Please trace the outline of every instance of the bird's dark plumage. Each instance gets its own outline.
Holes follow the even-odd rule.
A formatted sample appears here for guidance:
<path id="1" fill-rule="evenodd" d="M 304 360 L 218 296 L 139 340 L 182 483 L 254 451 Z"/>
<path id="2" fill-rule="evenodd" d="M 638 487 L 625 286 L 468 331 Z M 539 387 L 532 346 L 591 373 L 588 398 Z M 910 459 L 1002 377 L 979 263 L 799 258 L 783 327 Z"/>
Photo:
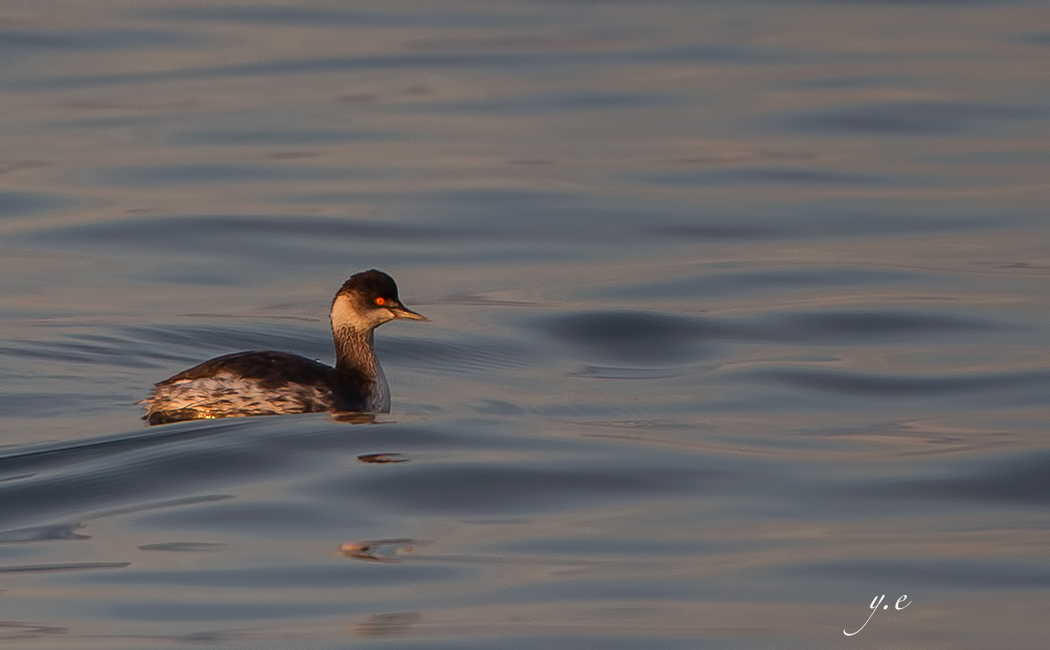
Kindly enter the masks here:
<path id="1" fill-rule="evenodd" d="M 150 397 L 145 400 L 147 412 L 144 419 L 150 424 L 209 418 L 329 411 L 356 411 L 383 412 L 389 410 L 389 393 L 372 344 L 374 329 L 384 322 L 398 318 L 425 320 L 422 316 L 404 307 L 400 301 L 396 284 L 389 275 L 374 269 L 353 276 L 343 284 L 333 301 L 331 316 L 337 361 L 334 368 L 292 353 L 272 351 L 237 352 L 208 360 L 156 384 Z"/>

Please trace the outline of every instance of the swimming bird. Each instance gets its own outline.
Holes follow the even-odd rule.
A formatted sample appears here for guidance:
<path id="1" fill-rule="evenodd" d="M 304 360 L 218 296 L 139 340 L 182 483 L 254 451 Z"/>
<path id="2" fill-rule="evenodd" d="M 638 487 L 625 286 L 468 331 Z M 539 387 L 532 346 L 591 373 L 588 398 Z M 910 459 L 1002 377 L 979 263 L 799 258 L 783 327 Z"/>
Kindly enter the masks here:
<path id="1" fill-rule="evenodd" d="M 220 356 L 183 371 L 156 384 L 149 397 L 141 402 L 147 411 L 143 418 L 151 425 L 188 420 L 332 411 L 347 412 L 384 413 L 390 410 L 389 388 L 374 349 L 374 330 L 384 323 L 397 319 L 427 320 L 424 316 L 405 307 L 400 301 L 396 284 L 389 274 L 373 269 L 350 276 L 333 298 L 330 315 L 336 353 L 335 368 L 292 353 L 273 351 L 249 351 Z"/>

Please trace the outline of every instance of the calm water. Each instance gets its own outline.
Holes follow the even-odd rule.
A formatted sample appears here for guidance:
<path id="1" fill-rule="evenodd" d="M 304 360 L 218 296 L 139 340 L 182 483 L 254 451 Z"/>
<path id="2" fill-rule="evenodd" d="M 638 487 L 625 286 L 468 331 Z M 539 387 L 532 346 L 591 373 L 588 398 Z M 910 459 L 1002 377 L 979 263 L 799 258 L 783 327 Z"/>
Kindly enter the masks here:
<path id="1" fill-rule="evenodd" d="M 458 2 L 65 2 L 0 6 L 0 640 L 14 648 L 304 647 L 1043 647 L 1050 603 L 1050 214 L 1050 11 L 1044 2 Z M 377 336 L 395 406 L 375 423 L 336 421 L 324 414 L 143 427 L 137 402 L 153 383 L 208 357 L 244 349 L 281 349 L 331 361 L 327 303 L 348 274 L 374 266 L 393 274 L 407 303 L 434 321 L 386 325 Z"/>

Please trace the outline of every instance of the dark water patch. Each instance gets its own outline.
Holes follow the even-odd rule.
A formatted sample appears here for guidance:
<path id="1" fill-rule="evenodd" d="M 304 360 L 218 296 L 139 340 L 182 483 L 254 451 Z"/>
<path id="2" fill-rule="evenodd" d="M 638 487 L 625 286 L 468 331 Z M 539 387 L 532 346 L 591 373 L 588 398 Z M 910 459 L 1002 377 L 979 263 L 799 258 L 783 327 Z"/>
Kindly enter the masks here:
<path id="1" fill-rule="evenodd" d="M 582 377 L 597 379 L 653 380 L 684 376 L 700 372 L 700 369 L 679 367 L 671 368 L 639 368 L 599 366 L 587 365 L 571 375 Z"/>
<path id="2" fill-rule="evenodd" d="M 768 168 L 754 168 L 750 169 L 703 169 L 652 171 L 636 172 L 629 174 L 631 180 L 637 183 L 659 185 L 714 185 L 737 184 L 779 184 L 854 185 L 887 185 L 891 183 L 890 179 L 853 173 L 806 169 Z M 903 182 L 896 179 L 892 184 L 899 186 Z"/>
<path id="3" fill-rule="evenodd" d="M 818 239 L 832 237 L 844 237 L 857 238 L 875 235 L 887 236 L 905 234 L 997 228 L 1002 228 L 1031 219 L 1035 215 L 994 213 L 971 215 L 955 211 L 941 215 L 924 215 L 895 212 L 874 213 L 845 209 L 830 213 L 824 208 L 811 208 L 802 213 L 786 208 L 777 215 L 754 214 L 730 221 L 727 217 L 697 213 L 688 220 L 669 219 L 636 228 L 639 232 L 665 237 L 707 239 Z"/>
<path id="4" fill-rule="evenodd" d="M 273 77 L 286 75 L 325 74 L 357 71 L 411 69 L 447 69 L 470 68 L 486 69 L 535 65 L 554 62 L 555 56 L 535 53 L 493 54 L 393 54 L 287 59 L 141 72 L 125 72 L 70 75 L 63 74 L 46 77 L 41 76 L 10 81 L 0 85 L 13 90 L 63 90 L 147 84 L 156 84 L 214 79 L 241 79 L 255 77 Z"/>
<path id="5" fill-rule="evenodd" d="M 358 463 L 357 457 L 363 453 L 390 454 L 415 451 L 439 449 L 444 452 L 455 453 L 462 450 L 484 448 L 512 448 L 523 443 L 520 439 L 496 439 L 480 436 L 472 431 L 473 427 L 425 427 L 399 422 L 391 415 L 382 415 L 372 420 L 344 422 L 326 414 L 309 414 L 293 416 L 241 419 L 250 435 L 258 438 L 279 454 L 297 455 L 318 454 L 326 458 L 336 455 L 345 461 L 343 468 L 348 471 Z"/>
<path id="6" fill-rule="evenodd" d="M 277 501 L 245 502 L 225 494 L 201 493 L 211 487 L 267 476 L 272 478 L 339 457 L 352 477 L 365 468 L 381 467 L 359 462 L 357 456 L 364 453 L 397 453 L 436 448 L 454 455 L 459 449 L 507 449 L 537 446 L 541 442 L 521 437 L 483 438 L 475 434 L 451 434 L 399 425 L 355 425 L 332 422 L 326 415 L 234 419 L 180 423 L 111 437 L 12 450 L 0 457 L 0 486 L 0 522 L 25 530 L 33 520 L 49 522 L 35 525 L 42 531 L 56 520 L 84 520 L 135 514 L 137 521 L 154 526 L 189 526 L 193 529 L 296 531 L 306 529 L 337 534 L 368 519 L 367 508 L 323 509 L 308 504 Z M 360 503 L 361 496 L 344 494 L 353 503 Z M 394 468 L 412 464 L 392 463 L 380 466 Z M 196 496 L 184 496 L 189 489 Z"/>
<path id="7" fill-rule="evenodd" d="M 409 512 L 470 514 L 495 513 L 506 515 L 578 507 L 584 503 L 597 501 L 650 498 L 658 495 L 696 490 L 700 486 L 711 486 L 725 479 L 728 473 L 723 471 L 666 467 L 616 467 L 597 472 L 595 468 L 561 469 L 546 464 L 540 467 L 526 467 L 509 464 L 493 465 L 448 463 L 439 466 L 425 465 L 414 467 L 410 464 L 397 466 L 402 471 L 331 481 L 319 487 L 332 497 L 356 495 Z"/>
<path id="8" fill-rule="evenodd" d="M 329 602 L 319 595 L 314 601 L 298 598 L 288 601 L 230 602 L 212 598 L 195 597 L 192 601 L 167 598 L 127 601 L 116 599 L 106 600 L 97 615 L 109 620 L 163 622 L 220 622 L 226 624 L 238 621 L 261 621 L 290 620 L 305 621 L 318 618 L 347 616 L 349 607 L 345 602 Z M 195 645 L 215 642 L 214 633 L 206 633 L 199 635 L 191 635 L 177 640 Z M 219 632 L 218 642 L 250 639 L 253 635 Z M 252 643 L 261 641 L 255 638 Z"/>
<path id="9" fill-rule="evenodd" d="M 786 126 L 802 131 L 858 133 L 896 135 L 944 135 L 970 133 L 987 124 L 1028 120 L 1045 117 L 1046 111 L 1027 107 L 977 103 L 928 101 L 930 102 L 906 102 L 863 106 L 797 116 L 786 121 Z"/>
<path id="10" fill-rule="evenodd" d="M 143 108 L 129 107 L 121 110 L 142 111 L 149 111 L 144 114 L 128 114 L 109 116 L 93 116 L 54 120 L 40 123 L 41 129 L 46 132 L 55 132 L 64 131 L 75 132 L 131 129 L 135 128 L 165 130 L 169 127 L 172 118 L 171 111 Z M 81 177 L 88 176 L 89 172 L 84 173 Z"/>
<path id="11" fill-rule="evenodd" d="M 86 571 L 100 569 L 113 569 L 124 568 L 130 566 L 131 562 L 79 562 L 75 563 L 51 564 L 23 565 L 16 565 L 0 566 L 0 573 L 60 573 L 75 571 Z"/>
<path id="12" fill-rule="evenodd" d="M 695 63 L 714 62 L 727 64 L 768 63 L 783 61 L 786 57 L 777 50 L 764 49 L 755 44 L 715 43 L 668 44 L 657 42 L 644 43 L 635 47 L 630 46 L 633 40 L 641 41 L 653 31 L 652 27 L 642 24 L 633 24 L 629 26 L 618 25 L 612 28 L 594 28 L 573 32 L 573 36 L 565 37 L 507 35 L 498 39 L 481 40 L 475 39 L 422 39 L 411 43 L 407 49 L 423 49 L 462 52 L 485 50 L 490 54 L 510 49 L 560 54 L 564 63 L 611 65 L 619 63 L 634 65 L 655 65 L 671 63 Z M 623 44 L 621 48 L 596 48 L 610 41 Z"/>
<path id="13" fill-rule="evenodd" d="M 644 299 L 660 298 L 688 300 L 699 297 L 738 295 L 744 292 L 829 288 L 847 286 L 865 287 L 918 281 L 924 278 L 918 272 L 893 269 L 850 267 L 828 265 L 821 267 L 795 267 L 750 269 L 724 272 L 714 271 L 693 276 L 636 284 L 621 284 L 615 287 L 605 288 L 588 295 L 601 298 Z"/>
<path id="14" fill-rule="evenodd" d="M 481 445 L 483 441 L 456 428 L 456 434 L 388 422 L 376 426 L 335 423 L 325 413 L 307 415 L 203 420 L 157 426 L 126 433 L 68 442 L 11 448 L 0 454 L 0 474 L 27 475 L 44 469 L 67 470 L 82 464 L 132 462 L 138 458 L 133 452 L 154 450 L 161 459 L 168 453 L 178 457 L 184 450 L 194 454 L 214 447 L 271 449 L 279 456 L 290 456 L 290 452 L 327 452 L 340 449 L 359 454 L 364 448 L 386 445 L 408 449 L 437 447 L 450 450 Z M 205 503 L 216 498 L 196 496 L 148 503 L 147 507 Z M 526 442 L 519 438 L 492 440 L 503 446 Z M 145 506 L 138 505 L 127 513 Z"/>
<path id="15" fill-rule="evenodd" d="M 707 600 L 716 601 L 728 596 L 720 586 L 703 580 L 689 580 L 684 573 L 680 575 L 666 575 L 664 580 L 617 580 L 606 577 L 587 576 L 578 580 L 561 582 L 542 586 L 524 585 L 514 590 L 514 597 L 539 598 L 541 590 L 549 594 L 547 598 L 554 601 L 574 602 L 600 600 L 611 602 L 665 601 L 692 602 Z"/>
<path id="16" fill-rule="evenodd" d="M 268 196 L 270 201 L 275 205 L 284 204 L 291 204 L 297 206 L 304 204 L 315 205 L 328 205 L 353 206 L 370 203 L 382 202 L 389 198 L 391 194 L 376 191 L 356 190 L 335 191 L 321 189 L 301 192 L 276 192 Z"/>
<path id="17" fill-rule="evenodd" d="M 55 635 L 63 635 L 68 633 L 69 628 L 61 626 L 50 626 L 26 622 L 12 621 L 0 621 L 0 640 L 10 640 L 33 639 L 52 637 Z"/>
<path id="18" fill-rule="evenodd" d="M 324 588 L 359 588 L 368 585 L 394 585 L 450 580 L 463 569 L 415 562 L 412 566 L 388 566 L 365 563 L 352 563 L 333 559 L 331 563 L 319 564 L 288 565 L 277 567 L 257 566 L 242 568 L 216 568 L 155 571 L 149 570 L 137 570 L 102 576 L 85 577 L 78 582 L 114 585 L 153 585 L 171 587 L 242 588 L 257 589 Z"/>
<path id="19" fill-rule="evenodd" d="M 301 165 L 281 164 L 211 163 L 197 162 L 178 164 L 146 165 L 100 169 L 93 172 L 101 184 L 129 187 L 159 187 L 177 185 L 224 185 L 234 183 L 267 183 L 297 181 L 339 181 L 373 179 L 382 175 L 379 171 L 362 168 L 336 169 L 325 167 L 308 168 Z"/>
<path id="20" fill-rule="evenodd" d="M 357 142 L 392 141 L 401 139 L 405 136 L 399 132 L 364 129 L 300 129 L 281 127 L 248 129 L 239 126 L 238 128 L 216 129 L 200 129 L 178 132 L 168 135 L 167 140 L 174 144 L 257 146 L 327 145 Z M 222 182 L 221 176 L 217 181 Z"/>
<path id="21" fill-rule="evenodd" d="M 132 245 L 141 250 L 162 250 L 169 254 L 189 253 L 256 258 L 269 256 L 285 263 L 338 264 L 344 269 L 347 258 L 347 250 L 331 250 L 335 241 L 345 241 L 348 247 L 361 248 L 363 240 L 432 242 L 460 238 L 464 233 L 446 227 L 340 218 L 325 218 L 290 215 L 286 217 L 225 215 L 209 216 L 177 216 L 154 218 L 126 219 L 48 229 L 31 235 L 33 240 L 45 243 L 114 248 Z M 329 248 L 317 248 L 320 243 Z"/>
<path id="22" fill-rule="evenodd" d="M 637 537 L 611 538 L 582 535 L 578 537 L 552 537 L 529 540 L 522 540 L 500 545 L 498 550 L 504 553 L 515 552 L 529 555 L 595 557 L 630 557 L 667 559 L 682 556 L 690 556 L 714 554 L 727 549 L 728 543 L 705 540 L 675 540 L 652 537 Z M 757 539 L 748 544 L 757 548 L 766 545 L 768 541 Z M 731 544 L 735 550 L 740 550 L 746 544 L 738 539 Z"/>
<path id="23" fill-rule="evenodd" d="M 243 502 L 232 500 L 227 502 L 144 515 L 136 518 L 138 525 L 159 530 L 173 529 L 215 533 L 219 532 L 244 535 L 265 534 L 274 537 L 281 535 L 299 536 L 306 529 L 317 535 L 337 535 L 344 531 L 370 522 L 370 514 L 334 510 L 318 504 L 283 502 Z"/>
<path id="24" fill-rule="evenodd" d="M 142 15 L 167 20 L 197 23 L 233 23 L 239 25 L 260 24 L 282 26 L 296 25 L 321 27 L 394 28 L 455 26 L 492 27 L 518 27 L 545 21 L 541 16 L 531 12 L 510 14 L 474 10 L 462 12 L 452 10 L 428 11 L 418 7 L 411 11 L 371 11 L 347 7 L 323 7 L 287 4 L 268 6 L 237 6 L 181 7 L 146 10 Z"/>
<path id="25" fill-rule="evenodd" d="M 538 321 L 538 328 L 544 335 L 575 348 L 585 356 L 635 363 L 692 363 L 703 357 L 703 344 L 715 341 L 760 341 L 823 345 L 832 342 L 863 342 L 868 340 L 907 339 L 937 334 L 1008 331 L 1015 328 L 1008 325 L 979 319 L 917 312 L 828 312 L 780 314 L 750 319 L 723 319 L 699 318 L 649 312 L 605 311 L 553 316 Z"/>
<path id="26" fill-rule="evenodd" d="M 34 193 L 18 191 L 2 190 L 0 194 L 0 220 L 4 220 L 23 216 L 32 215 L 54 210 L 64 205 L 66 201 L 55 196 L 43 193 Z"/>
<path id="27" fill-rule="evenodd" d="M 73 30 L 28 28 L 24 26 L 17 31 L 5 30 L 0 31 L 0 51 L 12 49 L 83 52 L 88 51 L 101 51 L 176 48 L 205 45 L 210 42 L 201 36 L 182 30 L 165 30 L 137 28 L 94 28 Z"/>
<path id="28" fill-rule="evenodd" d="M 583 197 L 559 192 L 484 188 L 427 193 L 419 198 L 418 212 L 457 229 L 461 237 L 482 238 L 504 241 L 509 239 L 530 241 L 571 240 L 589 244 L 634 242 L 637 247 L 670 237 L 676 240 L 695 238 L 732 240 L 847 237 L 853 239 L 873 235 L 887 235 L 1013 227 L 1042 219 L 1041 212 L 965 207 L 937 212 L 888 208 L 880 213 L 858 203 L 846 202 L 842 207 L 778 205 L 774 211 L 757 203 L 746 213 L 730 214 L 699 208 L 694 204 L 649 201 L 646 205 L 626 199 L 612 201 L 596 196 Z"/>
<path id="29" fill-rule="evenodd" d="M 570 65 L 611 64 L 617 61 L 635 63 L 657 63 L 717 61 L 727 63 L 747 63 L 778 60 L 782 57 L 746 47 L 711 45 L 659 47 L 624 53 L 566 51 L 490 51 L 482 53 L 410 52 L 406 53 L 284 59 L 143 72 L 113 72 L 75 75 L 61 74 L 18 79 L 0 85 L 13 90 L 51 90 L 166 83 L 215 79 L 263 77 L 372 71 L 467 69 L 478 71 L 498 69 L 514 69 L 555 67 L 560 70 Z"/>
<path id="30" fill-rule="evenodd" d="M 360 266 L 389 264 L 391 246 L 464 239 L 457 230 L 411 224 L 381 223 L 350 218 L 224 216 L 215 217 L 197 216 L 149 218 L 132 218 L 80 226 L 58 227 L 23 235 L 35 245 L 109 251 L 131 247 L 139 253 L 161 250 L 167 259 L 180 255 L 199 255 L 198 264 L 206 268 L 215 265 L 219 272 L 235 273 L 239 281 L 244 281 L 245 267 L 230 261 L 250 259 L 255 266 L 266 260 L 266 265 L 300 269 L 304 266 L 345 269 L 349 259 L 355 259 Z M 507 261 L 507 252 L 498 249 L 482 254 Z M 162 267 L 156 279 L 170 278 L 170 270 Z M 465 239 L 478 234 L 470 233 Z"/>
<path id="31" fill-rule="evenodd" d="M 1044 451 L 1025 457 L 1014 456 L 956 465 L 948 476 L 929 478 L 873 482 L 862 487 L 837 490 L 832 495 L 846 495 L 853 499 L 877 500 L 940 501 L 964 505 L 979 502 L 987 502 L 1005 505 L 1043 507 L 1050 506 L 1050 454 Z"/>
<path id="32" fill-rule="evenodd" d="M 819 2 L 825 2 L 829 4 L 852 4 L 875 5 L 927 5 L 950 6 L 954 7 L 972 5 L 999 6 L 1013 4 L 1028 4 L 1030 0 L 815 0 Z M 800 0 L 802 4 L 808 4 L 814 0 Z"/>
<path id="33" fill-rule="evenodd" d="M 478 34 L 426 36 L 412 40 L 406 47 L 407 49 L 440 50 L 455 50 L 462 51 L 468 49 L 487 51 L 502 49 L 530 49 L 549 50 L 562 47 L 602 47 L 609 51 L 616 45 L 633 43 L 646 38 L 659 36 L 660 30 L 650 25 L 630 25 L 618 24 L 577 27 L 562 31 L 544 30 L 540 29 L 524 31 L 519 29 L 504 34 L 483 36 Z M 529 11 L 529 19 L 539 18 L 539 14 Z"/>
<path id="34" fill-rule="evenodd" d="M 609 110 L 636 109 L 646 107 L 667 105 L 675 102 L 672 98 L 651 93 L 629 93 L 567 91 L 555 94 L 545 94 L 511 97 L 507 98 L 460 102 L 436 107 L 428 104 L 424 109 L 429 112 L 434 110 L 469 113 L 476 112 L 503 114 L 522 114 L 535 115 L 547 112 L 580 111 L 597 112 Z"/>
<path id="35" fill-rule="evenodd" d="M 125 451 L 120 454 L 111 453 L 64 468 L 60 473 L 42 472 L 28 478 L 0 483 L 0 503 L 4 504 L 0 522 L 31 520 L 41 515 L 62 517 L 99 509 L 181 492 L 188 483 L 204 486 L 226 483 L 238 476 L 247 476 L 290 466 L 292 460 L 266 450 L 237 445 L 206 445 L 199 449 L 188 448 L 176 449 L 157 447 Z M 5 457 L 0 463 L 3 467 L 19 466 L 28 461 Z"/>
<path id="36" fill-rule="evenodd" d="M 525 409 L 513 403 L 503 400 L 495 400 L 489 399 L 479 401 L 474 408 L 475 412 L 482 414 L 502 416 L 519 416 L 526 413 Z"/>
<path id="37" fill-rule="evenodd" d="M 126 368 L 155 368 L 159 365 L 149 359 L 174 359 L 179 358 L 161 350 L 147 347 L 135 341 L 113 336 L 71 333 L 67 336 L 73 341 L 18 341 L 16 345 L 0 346 L 0 355 L 5 355 L 36 360 L 60 361 L 79 364 L 83 363 L 102 364 Z"/>
<path id="38" fill-rule="evenodd" d="M 890 397 L 916 399 L 927 399 L 936 395 L 963 395 L 985 392 L 1012 392 L 1019 400 L 1024 393 L 1030 401 L 1032 393 L 1044 393 L 1050 385 L 1050 371 L 1039 371 L 957 374 L 919 377 L 900 374 L 876 374 L 851 371 L 812 369 L 798 370 L 764 370 L 746 373 L 748 377 L 760 381 L 769 381 L 794 388 L 833 394 L 860 396 L 875 399 Z"/>
<path id="39" fill-rule="evenodd" d="M 208 494 L 173 498 L 157 501 L 148 501 L 95 512 L 83 517 L 84 522 L 97 519 L 115 517 L 130 514 L 145 513 L 173 508 L 188 507 L 221 502 L 231 499 L 233 495 L 223 494 Z"/>
<path id="40" fill-rule="evenodd" d="M 964 152 L 955 152 L 932 155 L 926 157 L 927 161 L 952 165 L 980 165 L 984 166 L 995 165 L 1032 165 L 1043 166 L 1050 165 L 1050 151 L 966 151 Z"/>
<path id="41" fill-rule="evenodd" d="M 199 23 L 234 23 L 240 25 L 250 24 L 324 26 L 341 25 L 351 27 L 400 27 L 418 24 L 420 17 L 411 13 L 407 14 L 371 12 L 348 9 L 337 9 L 306 6 L 297 7 L 289 6 L 214 6 L 210 7 L 184 7 L 148 10 L 145 15 L 149 17 L 172 21 Z"/>
<path id="42" fill-rule="evenodd" d="M 642 233 L 677 238 L 682 237 L 702 239 L 756 239 L 783 236 L 785 230 L 770 224 L 739 224 L 719 223 L 720 218 L 716 217 L 709 223 L 671 224 L 643 226 Z"/>
<path id="43" fill-rule="evenodd" d="M 542 34 L 535 35 L 507 34 L 499 38 L 431 38 L 415 40 L 407 48 L 460 52 L 485 50 L 490 53 L 512 49 L 560 53 L 565 63 L 599 64 L 610 65 L 620 63 L 639 65 L 715 62 L 728 64 L 767 63 L 782 61 L 786 58 L 781 51 L 764 49 L 754 43 L 710 43 L 666 44 L 659 41 L 659 29 L 641 23 L 579 29 L 566 36 Z M 607 47 L 611 44 L 623 45 L 619 48 Z M 636 40 L 642 44 L 631 47 Z"/>
<path id="44" fill-rule="evenodd" d="M 803 7 L 816 4 L 853 4 L 876 5 L 943 5 L 950 6 L 977 5 L 1030 4 L 1030 0 L 852 0 L 789 0 L 775 4 Z M 572 5 L 587 6 L 609 4 L 608 0 L 537 0 L 536 4 Z M 737 4 L 760 9 L 770 5 L 769 0 L 746 0 Z M 614 5 L 653 5 L 652 0 L 615 0 Z M 688 4 L 695 4 L 685 0 L 663 0 L 659 5 L 670 6 Z M 719 3 L 705 3 L 710 5 Z"/>
<path id="45" fill-rule="evenodd" d="M 231 265 L 222 264 L 222 268 L 210 267 L 203 265 L 187 266 L 184 259 L 167 261 L 158 260 L 151 270 L 149 281 L 171 286 L 219 287 L 227 288 L 235 286 L 244 279 L 240 274 L 238 268 L 231 268 Z M 226 316 L 215 314 L 216 318 Z"/>
<path id="46" fill-rule="evenodd" d="M 85 407 L 83 392 L 61 392 L 55 391 L 30 393 L 11 391 L 0 392 L 0 409 L 6 416 L 19 417 L 25 416 L 34 417 L 39 417 L 79 411 Z"/>
<path id="47" fill-rule="evenodd" d="M 418 612 L 394 612 L 370 615 L 356 622 L 352 630 L 356 636 L 367 638 L 387 638 L 406 635 L 418 623 L 423 620 L 423 616 Z M 444 645 L 432 637 L 426 640 L 433 648 L 438 649 Z M 406 648 L 414 644 L 402 639 L 399 644 Z M 555 647 L 546 644 L 544 647 Z M 470 643 L 462 647 L 468 648 Z"/>
<path id="48" fill-rule="evenodd" d="M 890 338 L 904 340 L 912 335 L 956 333 L 964 334 L 978 332 L 1001 332 L 1019 329 L 1014 326 L 993 321 L 969 317 L 951 316 L 929 313 L 885 310 L 887 311 L 830 311 L 776 315 L 757 319 L 749 324 L 754 336 L 761 339 L 820 344 L 843 341 L 862 342 L 866 340 Z"/>
<path id="49" fill-rule="evenodd" d="M 0 457 L 0 475 L 13 475 L 21 478 L 0 482 L 0 518 L 3 522 L 63 518 L 99 512 L 100 508 L 127 507 L 130 501 L 138 509 L 144 500 L 182 492 L 188 482 L 200 487 L 207 483 L 218 483 L 292 464 L 292 459 L 263 445 L 244 445 L 221 436 L 242 426 L 242 422 L 195 423 L 191 426 L 170 426 L 137 433 L 9 451 Z M 195 499 L 215 500 L 215 495 Z"/>
<path id="50" fill-rule="evenodd" d="M 610 311 L 571 314 L 551 317 L 539 322 L 540 331 L 546 335 L 581 351 L 584 355 L 632 363 L 660 363 L 694 361 L 702 357 L 701 340 L 723 337 L 728 333 L 724 324 L 697 319 L 653 313 L 624 311 Z"/>
<path id="51" fill-rule="evenodd" d="M 157 551 L 162 552 L 185 553 L 212 552 L 222 550 L 229 545 L 222 543 L 188 542 L 173 541 L 175 542 L 167 542 L 139 545 L 137 548 L 142 551 Z"/>
<path id="52" fill-rule="evenodd" d="M 903 584 L 909 590 L 926 589 L 1044 589 L 1050 586 L 1050 568 L 1046 564 L 1003 561 L 921 559 L 909 558 L 897 560 L 850 560 L 815 563 L 792 567 L 786 571 L 795 575 L 807 575 L 821 578 L 859 582 L 870 586 L 872 593 L 883 593 L 887 588 L 893 593 L 901 590 Z"/>
<path id="53" fill-rule="evenodd" d="M 636 63 L 671 63 L 676 62 L 685 63 L 716 62 L 726 64 L 755 64 L 783 62 L 787 57 L 780 51 L 763 49 L 753 44 L 744 45 L 730 44 L 691 44 L 649 48 L 622 54 L 617 58 L 625 62 Z"/>
<path id="54" fill-rule="evenodd" d="M 808 78 L 788 83 L 785 87 L 801 89 L 847 89 L 877 87 L 887 85 L 888 81 L 885 77 L 865 75 L 855 75 L 853 76 L 828 76 L 816 78 Z"/>
<path id="55" fill-rule="evenodd" d="M 237 425 L 237 421 L 200 423 L 195 426 L 171 426 L 71 442 L 35 445 L 5 449 L 0 454 L 0 475 L 33 476 L 32 472 L 55 465 L 63 466 L 123 452 L 156 445 L 169 440 L 180 441 L 200 436 L 214 435 Z"/>
<path id="56" fill-rule="evenodd" d="M 485 187 L 436 192 L 420 197 L 420 211 L 447 224 L 456 224 L 467 234 L 485 233 L 489 237 L 504 241 L 508 238 L 536 240 L 584 235 L 595 240 L 621 240 L 626 236 L 636 236 L 638 224 L 646 220 L 662 222 L 665 218 L 682 215 L 677 206 L 645 204 L 622 200 L 608 200 L 592 196 L 587 200 L 577 194 L 545 190 L 541 191 Z"/>

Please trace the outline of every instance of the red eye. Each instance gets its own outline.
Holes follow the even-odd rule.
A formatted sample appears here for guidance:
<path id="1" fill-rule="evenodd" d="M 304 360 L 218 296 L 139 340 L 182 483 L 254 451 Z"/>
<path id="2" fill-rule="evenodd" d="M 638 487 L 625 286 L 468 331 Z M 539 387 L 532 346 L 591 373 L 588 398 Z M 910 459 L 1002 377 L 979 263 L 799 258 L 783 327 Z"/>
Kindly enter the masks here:
<path id="1" fill-rule="evenodd" d="M 386 303 L 386 299 L 382 297 L 376 297 L 374 301 L 377 306 L 381 306 L 385 304 Z"/>

